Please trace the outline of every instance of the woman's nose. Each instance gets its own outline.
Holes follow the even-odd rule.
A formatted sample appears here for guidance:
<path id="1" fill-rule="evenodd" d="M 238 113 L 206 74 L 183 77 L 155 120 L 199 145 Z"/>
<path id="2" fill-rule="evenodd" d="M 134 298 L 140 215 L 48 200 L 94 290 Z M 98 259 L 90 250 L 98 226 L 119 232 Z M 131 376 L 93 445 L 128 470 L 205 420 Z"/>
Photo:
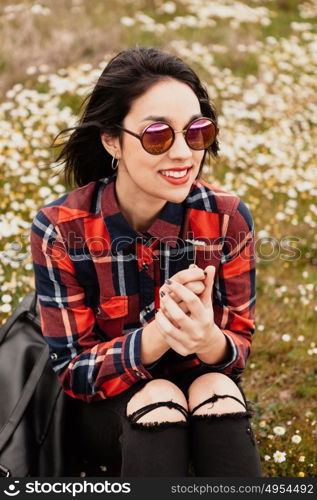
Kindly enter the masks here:
<path id="1" fill-rule="evenodd" d="M 172 158 L 178 157 L 185 158 L 190 158 L 192 155 L 192 151 L 189 147 L 186 142 L 185 137 L 183 132 L 176 132 L 174 141 L 169 151 L 169 156 Z"/>

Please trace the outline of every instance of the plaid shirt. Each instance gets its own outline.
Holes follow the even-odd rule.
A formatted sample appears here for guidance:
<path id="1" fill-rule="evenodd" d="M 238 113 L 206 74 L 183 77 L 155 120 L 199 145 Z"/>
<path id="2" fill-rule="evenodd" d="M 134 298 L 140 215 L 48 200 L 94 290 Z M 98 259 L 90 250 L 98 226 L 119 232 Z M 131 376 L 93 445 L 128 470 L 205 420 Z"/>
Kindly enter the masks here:
<path id="1" fill-rule="evenodd" d="M 238 378 L 245 367 L 250 350 L 254 328 L 255 294 L 255 259 L 253 221 L 247 206 L 236 196 L 201 180 L 195 180 L 186 199 L 181 203 L 167 202 L 146 233 L 136 232 L 122 215 L 115 194 L 116 172 L 109 178 L 103 178 L 71 191 L 43 207 L 33 219 L 31 231 L 31 247 L 35 277 L 35 287 L 38 294 L 42 332 L 49 346 L 50 360 L 65 392 L 72 397 L 89 402 L 103 399 L 119 394 L 141 379 L 148 379 L 180 373 L 198 365 Z M 189 266 L 194 261 L 203 269 L 210 264 L 216 267 L 213 291 L 214 321 L 226 336 L 230 355 L 225 363 L 213 365 L 204 363 L 194 354 L 184 357 L 171 349 L 150 366 L 143 366 L 140 357 L 141 339 L 143 327 L 152 321 L 160 304 L 159 290 L 166 279 Z M 191 240 L 199 240 L 200 246 L 195 246 Z"/>

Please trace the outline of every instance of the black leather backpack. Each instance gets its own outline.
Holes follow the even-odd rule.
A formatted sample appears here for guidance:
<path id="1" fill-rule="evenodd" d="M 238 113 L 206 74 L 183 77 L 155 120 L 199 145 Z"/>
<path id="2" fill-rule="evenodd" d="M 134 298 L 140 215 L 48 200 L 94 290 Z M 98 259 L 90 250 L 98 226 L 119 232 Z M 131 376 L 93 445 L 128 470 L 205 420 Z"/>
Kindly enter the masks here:
<path id="1" fill-rule="evenodd" d="M 0 476 L 32 477 L 39 476 L 59 476 L 63 475 L 67 444 L 65 424 L 65 415 L 67 404 L 67 398 L 49 362 L 48 346 L 42 334 L 37 304 L 37 296 L 35 292 L 30 292 L 20 303 L 17 308 L 0 329 Z"/>

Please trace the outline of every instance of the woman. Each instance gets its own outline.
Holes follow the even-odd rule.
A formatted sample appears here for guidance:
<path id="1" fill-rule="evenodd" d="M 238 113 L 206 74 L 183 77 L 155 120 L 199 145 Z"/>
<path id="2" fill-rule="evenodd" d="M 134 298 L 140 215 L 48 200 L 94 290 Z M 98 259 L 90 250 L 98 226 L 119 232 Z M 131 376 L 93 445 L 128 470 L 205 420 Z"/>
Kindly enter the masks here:
<path id="1" fill-rule="evenodd" d="M 253 220 L 245 204 L 236 196 L 199 179 L 206 154 L 218 155 L 216 112 L 198 76 L 179 58 L 154 48 L 138 47 L 121 52 L 110 61 L 99 78 L 80 121 L 56 160 L 65 160 L 65 179 L 79 186 L 41 209 L 33 220 L 31 244 L 43 333 L 49 345 L 52 365 L 76 411 L 71 423 L 78 454 L 85 460 L 119 466 L 121 476 L 186 476 L 191 463 L 196 476 L 260 476 L 261 468 L 257 446 L 250 423 L 251 412 L 238 381 L 249 356 L 254 324 L 255 290 L 255 265 Z"/>

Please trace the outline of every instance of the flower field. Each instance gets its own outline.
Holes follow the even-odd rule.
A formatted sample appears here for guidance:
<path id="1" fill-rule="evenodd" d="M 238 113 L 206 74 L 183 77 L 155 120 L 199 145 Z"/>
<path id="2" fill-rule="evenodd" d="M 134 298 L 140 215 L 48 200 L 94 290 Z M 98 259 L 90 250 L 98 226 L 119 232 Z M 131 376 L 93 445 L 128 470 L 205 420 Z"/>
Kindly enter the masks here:
<path id="1" fill-rule="evenodd" d="M 265 476 L 316 476 L 317 468 L 316 444 L 317 398 L 317 134 L 317 0 L 296 1 L 292 0 L 241 0 L 109 1 L 68 0 L 44 1 L 40 4 L 32 1 L 0 2 L 0 189 L 0 323 L 5 321 L 25 294 L 35 288 L 29 242 L 30 224 L 38 209 L 73 187 L 64 185 L 62 176 L 49 145 L 61 129 L 75 124 L 84 98 L 91 90 L 108 60 L 118 51 L 136 44 L 157 47 L 179 55 L 195 69 L 204 82 L 218 111 L 220 128 L 220 158 L 204 168 L 203 179 L 239 195 L 251 210 L 255 224 L 257 263 L 257 292 L 256 329 L 252 351 L 243 381 L 245 391 L 254 408 L 253 426 L 258 440 Z"/>

